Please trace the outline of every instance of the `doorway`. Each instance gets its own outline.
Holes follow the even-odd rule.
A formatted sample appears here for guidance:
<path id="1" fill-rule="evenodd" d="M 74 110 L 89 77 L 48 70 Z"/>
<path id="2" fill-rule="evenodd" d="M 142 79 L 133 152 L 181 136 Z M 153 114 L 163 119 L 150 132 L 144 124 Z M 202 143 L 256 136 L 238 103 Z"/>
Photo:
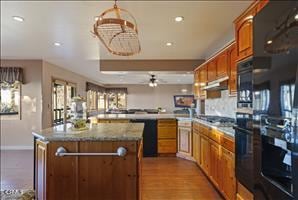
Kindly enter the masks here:
<path id="1" fill-rule="evenodd" d="M 70 121 L 71 112 L 70 108 L 72 99 L 76 94 L 76 84 L 61 80 L 55 79 L 53 79 L 52 84 L 52 124 L 55 125 L 64 124 Z"/>

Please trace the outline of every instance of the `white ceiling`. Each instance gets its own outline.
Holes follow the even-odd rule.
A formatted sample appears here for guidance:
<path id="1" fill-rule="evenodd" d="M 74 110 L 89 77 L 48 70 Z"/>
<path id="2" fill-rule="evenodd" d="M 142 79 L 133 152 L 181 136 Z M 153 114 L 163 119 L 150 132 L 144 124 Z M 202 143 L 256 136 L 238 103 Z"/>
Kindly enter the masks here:
<path id="1" fill-rule="evenodd" d="M 1 58 L 36 59 L 42 59 L 105 84 L 134 83 L 144 82 L 149 77 L 148 73 L 108 74 L 99 73 L 99 59 L 197 59 L 204 58 L 205 52 L 211 46 L 229 30 L 233 28 L 232 22 L 252 1 L 132 1 L 118 2 L 119 7 L 123 7 L 131 12 L 137 20 L 142 51 L 139 55 L 126 58 L 110 55 L 90 32 L 94 23 L 94 17 L 100 14 L 106 9 L 112 7 L 113 1 L 49 1 L 45 2 L 39 1 L 1 1 Z M 192 82 L 192 75 L 185 72 L 184 75 L 164 72 L 157 75 L 169 84 L 178 83 L 185 84 Z M 18 22 L 12 19 L 12 15 L 24 17 L 25 22 Z M 179 24 L 173 20 L 177 16 L 184 16 L 185 20 Z M 55 41 L 63 44 L 59 47 L 52 45 Z M 173 42 L 173 46 L 167 47 L 165 42 Z"/>

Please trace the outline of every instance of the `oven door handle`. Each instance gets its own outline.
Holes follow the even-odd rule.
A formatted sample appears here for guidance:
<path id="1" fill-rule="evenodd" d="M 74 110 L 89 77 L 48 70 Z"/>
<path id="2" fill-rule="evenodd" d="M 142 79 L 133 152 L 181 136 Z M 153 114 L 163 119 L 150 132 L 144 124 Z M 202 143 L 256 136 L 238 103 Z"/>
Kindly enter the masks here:
<path id="1" fill-rule="evenodd" d="M 243 128 L 241 128 L 238 126 L 233 126 L 234 129 L 237 130 L 244 132 L 247 134 L 252 134 L 253 132 Z"/>

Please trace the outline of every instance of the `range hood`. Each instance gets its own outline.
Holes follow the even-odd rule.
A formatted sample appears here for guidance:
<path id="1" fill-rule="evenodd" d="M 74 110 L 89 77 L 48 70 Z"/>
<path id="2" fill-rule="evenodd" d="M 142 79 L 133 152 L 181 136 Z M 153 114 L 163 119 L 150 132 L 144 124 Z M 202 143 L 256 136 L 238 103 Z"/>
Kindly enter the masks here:
<path id="1" fill-rule="evenodd" d="M 224 90 L 228 89 L 228 81 L 229 77 L 227 76 L 220 78 L 214 81 L 208 83 L 207 86 L 203 87 L 204 90 Z"/>

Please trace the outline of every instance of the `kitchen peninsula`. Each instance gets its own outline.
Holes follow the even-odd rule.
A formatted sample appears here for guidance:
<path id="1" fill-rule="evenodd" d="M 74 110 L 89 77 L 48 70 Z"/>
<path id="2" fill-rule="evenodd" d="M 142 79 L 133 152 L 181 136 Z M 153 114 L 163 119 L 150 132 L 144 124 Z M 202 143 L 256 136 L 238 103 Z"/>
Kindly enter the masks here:
<path id="1" fill-rule="evenodd" d="M 37 199 L 49 200 L 54 199 L 117 199 L 130 200 L 139 199 L 140 195 L 140 175 L 142 152 L 142 137 L 144 124 L 140 123 L 119 123 L 109 124 L 90 124 L 87 130 L 77 131 L 73 130 L 71 124 L 64 125 L 60 125 L 37 132 L 32 132 L 36 139 L 35 154 L 35 187 Z"/>

